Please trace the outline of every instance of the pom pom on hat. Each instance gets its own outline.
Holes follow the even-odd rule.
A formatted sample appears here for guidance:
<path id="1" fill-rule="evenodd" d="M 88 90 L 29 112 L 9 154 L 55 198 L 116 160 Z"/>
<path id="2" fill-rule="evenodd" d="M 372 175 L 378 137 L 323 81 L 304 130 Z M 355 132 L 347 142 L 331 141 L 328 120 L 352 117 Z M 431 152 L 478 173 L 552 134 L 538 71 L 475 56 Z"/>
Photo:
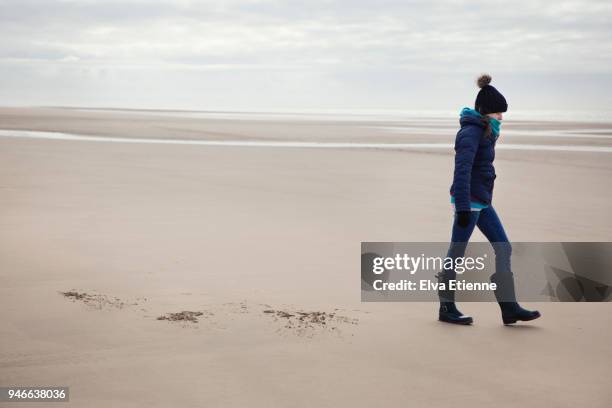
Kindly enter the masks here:
<path id="1" fill-rule="evenodd" d="M 492 77 L 488 74 L 482 74 L 482 75 L 478 77 L 477 82 L 478 87 L 481 88 L 482 88 L 490 84 L 492 79 Z"/>

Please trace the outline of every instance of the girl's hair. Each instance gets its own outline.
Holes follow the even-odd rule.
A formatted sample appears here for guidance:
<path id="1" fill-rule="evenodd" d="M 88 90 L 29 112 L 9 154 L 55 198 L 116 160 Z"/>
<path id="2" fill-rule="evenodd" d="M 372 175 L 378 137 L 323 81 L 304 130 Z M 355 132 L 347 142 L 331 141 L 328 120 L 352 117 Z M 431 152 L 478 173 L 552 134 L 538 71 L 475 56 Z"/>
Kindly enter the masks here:
<path id="1" fill-rule="evenodd" d="M 482 119 L 483 124 L 485 124 L 484 136 L 487 138 L 492 138 L 492 128 L 490 120 L 490 117 L 486 115 L 482 115 Z"/>

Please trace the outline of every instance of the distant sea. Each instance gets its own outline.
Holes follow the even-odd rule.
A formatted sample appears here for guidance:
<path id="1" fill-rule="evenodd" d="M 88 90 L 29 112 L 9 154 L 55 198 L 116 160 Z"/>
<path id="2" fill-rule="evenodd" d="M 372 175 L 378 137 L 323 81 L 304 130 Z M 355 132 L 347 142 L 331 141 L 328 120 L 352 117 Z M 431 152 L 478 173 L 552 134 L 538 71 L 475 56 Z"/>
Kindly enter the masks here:
<path id="1" fill-rule="evenodd" d="M 129 113 L 158 114 L 185 117 L 204 117 L 232 119 L 271 120 L 269 119 L 322 120 L 373 121 L 399 121 L 436 120 L 444 121 L 457 119 L 460 111 L 463 107 L 459 107 L 455 110 L 408 110 L 386 109 L 350 109 L 308 110 L 235 110 L 190 110 L 168 109 L 141 109 L 102 107 L 81 108 L 65 107 L 70 109 L 83 110 L 123 112 Z M 591 122 L 612 123 L 612 109 L 608 111 L 547 110 L 512 110 L 505 113 L 505 120 L 527 121 L 564 122 Z"/>

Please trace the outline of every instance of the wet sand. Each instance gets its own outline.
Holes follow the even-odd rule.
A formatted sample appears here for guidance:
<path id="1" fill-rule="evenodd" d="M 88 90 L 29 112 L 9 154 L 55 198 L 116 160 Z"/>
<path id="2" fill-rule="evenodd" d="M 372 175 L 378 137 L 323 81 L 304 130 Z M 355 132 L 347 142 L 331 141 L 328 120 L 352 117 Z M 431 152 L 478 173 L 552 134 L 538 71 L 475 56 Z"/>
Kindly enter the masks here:
<path id="1" fill-rule="evenodd" d="M 495 304 L 464 304 L 462 310 L 476 319 L 473 327 L 453 327 L 436 322 L 435 305 L 423 303 L 370 304 L 360 302 L 359 251 L 361 241 L 448 241 L 451 216 L 447 191 L 453 166 L 451 149 L 350 149 L 217 146 L 54 140 L 0 136 L 0 306 L 3 324 L 0 330 L 0 385 L 69 385 L 72 406 L 226 406 L 366 406 L 377 405 L 486 407 L 609 406 L 612 401 L 607 372 L 612 338 L 610 304 L 528 304 L 542 311 L 543 319 L 517 327 L 503 327 Z M 453 121 L 401 121 L 258 117 L 51 109 L 0 109 L 0 128 L 131 138 L 369 143 L 453 143 Z M 612 233 L 610 178 L 612 174 L 612 153 L 499 150 L 496 163 L 498 174 L 494 202 L 512 241 L 609 241 Z M 612 139 L 599 137 L 612 125 L 587 123 L 508 123 L 506 143 L 547 145 L 612 146 Z M 554 137 L 554 132 L 571 130 L 588 137 Z M 539 136 L 520 135 L 531 128 L 546 132 Z M 415 132 L 392 130 L 387 127 L 418 128 Z"/>

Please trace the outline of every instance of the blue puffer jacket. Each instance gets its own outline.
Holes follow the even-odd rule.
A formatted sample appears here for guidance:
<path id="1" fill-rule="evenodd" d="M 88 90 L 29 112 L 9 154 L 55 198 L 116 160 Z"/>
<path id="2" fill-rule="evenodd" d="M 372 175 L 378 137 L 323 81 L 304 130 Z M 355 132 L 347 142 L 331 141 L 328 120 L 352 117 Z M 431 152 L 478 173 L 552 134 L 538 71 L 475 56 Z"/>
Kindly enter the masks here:
<path id="1" fill-rule="evenodd" d="M 461 115 L 460 122 L 461 128 L 457 134 L 455 142 L 455 165 L 453 182 L 450 189 L 450 193 L 454 198 L 456 211 L 470 211 L 470 201 L 476 201 L 487 205 L 491 203 L 496 174 L 493 164 L 495 154 L 496 134 L 485 138 L 484 133 L 486 126 L 479 114 L 471 109 L 464 109 Z"/>

